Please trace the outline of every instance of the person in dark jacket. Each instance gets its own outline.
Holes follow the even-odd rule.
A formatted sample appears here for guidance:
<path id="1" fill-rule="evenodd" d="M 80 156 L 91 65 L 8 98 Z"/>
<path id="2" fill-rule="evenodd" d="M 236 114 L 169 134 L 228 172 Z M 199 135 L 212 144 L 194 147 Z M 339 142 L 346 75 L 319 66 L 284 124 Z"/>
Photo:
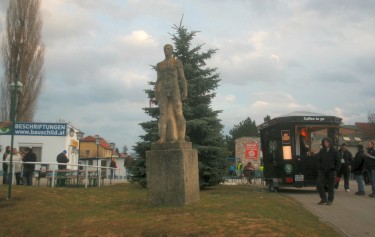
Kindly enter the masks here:
<path id="1" fill-rule="evenodd" d="M 331 205 L 334 199 L 334 189 L 336 174 L 339 169 L 340 169 L 341 163 L 339 156 L 338 151 L 334 149 L 331 138 L 324 138 L 322 141 L 322 148 L 317 155 L 318 157 L 318 162 L 319 166 L 318 171 L 318 177 L 317 184 L 319 193 L 321 201 L 317 204 L 324 204 Z M 326 184 L 328 189 L 328 200 L 326 194 Z"/>
<path id="2" fill-rule="evenodd" d="M 69 161 L 68 157 L 66 155 L 67 151 L 65 149 L 64 151 L 59 154 L 58 153 L 57 159 L 56 157 L 58 163 L 68 163 Z M 67 165 L 58 165 L 58 169 L 61 170 L 65 170 L 67 169 Z"/>
<path id="3" fill-rule="evenodd" d="M 352 155 L 350 151 L 347 150 L 347 146 L 344 142 L 341 146 L 340 150 L 339 148 L 339 152 L 341 163 L 341 167 L 337 174 L 335 188 L 338 189 L 340 180 L 341 180 L 341 177 L 344 176 L 344 188 L 346 192 L 349 192 L 350 191 L 349 186 L 349 181 L 350 167 L 352 159 Z"/>
<path id="4" fill-rule="evenodd" d="M 117 165 L 116 161 L 114 157 L 113 156 L 111 160 L 110 167 L 113 168 L 109 170 L 111 170 L 111 178 L 112 180 L 115 176 L 115 169 L 117 169 Z"/>
<path id="5" fill-rule="evenodd" d="M 368 141 L 367 145 L 367 149 L 365 155 L 366 155 L 365 160 L 365 166 L 368 171 L 370 175 L 369 175 L 371 180 L 372 186 L 372 192 L 369 196 L 373 198 L 375 198 L 375 153 L 374 142 L 372 141 Z"/>
<path id="6" fill-rule="evenodd" d="M 57 181 L 56 183 L 58 187 L 62 187 L 66 185 L 66 173 L 62 171 L 57 173 Z M 56 157 L 58 163 L 68 163 L 69 161 L 68 157 L 66 155 L 67 151 L 66 150 L 62 150 L 64 151 L 59 154 L 58 153 L 57 159 Z M 67 165 L 58 165 L 58 170 L 65 170 L 67 169 Z"/>
<path id="7" fill-rule="evenodd" d="M 24 164 L 23 167 L 23 184 L 25 185 L 32 186 L 32 180 L 35 168 L 35 164 Z M 28 148 L 27 151 L 27 152 L 23 158 L 23 162 L 36 162 L 37 160 L 36 154 L 34 152 L 33 154 L 32 148 Z"/>
<path id="8" fill-rule="evenodd" d="M 364 179 L 363 180 L 364 167 L 364 163 L 365 155 L 363 145 L 359 145 L 358 144 L 357 149 L 358 150 L 354 158 L 351 163 L 351 173 L 353 173 L 355 179 L 358 185 L 358 192 L 354 193 L 357 195 L 365 195 L 365 189 L 364 191 L 365 186 Z"/>
<path id="9" fill-rule="evenodd" d="M 2 167 L 3 169 L 3 184 L 7 184 L 8 174 L 8 165 L 7 163 L 3 163 Z M 11 148 L 10 146 L 6 146 L 6 148 L 5 152 L 3 156 L 3 161 L 7 160 L 6 159 L 10 154 L 10 148 Z"/>

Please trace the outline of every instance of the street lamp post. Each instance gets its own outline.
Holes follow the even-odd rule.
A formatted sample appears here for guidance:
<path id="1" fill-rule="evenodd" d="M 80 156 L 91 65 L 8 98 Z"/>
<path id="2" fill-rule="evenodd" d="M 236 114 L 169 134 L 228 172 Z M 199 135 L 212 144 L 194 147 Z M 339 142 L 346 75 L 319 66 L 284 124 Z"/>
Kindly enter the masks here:
<path id="1" fill-rule="evenodd" d="M 97 161 L 97 182 L 99 186 L 99 181 L 100 183 L 99 178 L 98 163 L 99 162 L 98 151 L 100 142 L 100 138 L 99 135 L 96 135 L 95 138 L 95 142 L 97 146 L 97 150 L 96 148 L 97 153 L 96 157 Z"/>
<path id="2" fill-rule="evenodd" d="M 78 186 L 79 178 L 79 170 L 80 166 L 79 168 L 80 160 L 80 152 L 81 152 L 80 148 L 80 144 L 82 137 L 83 139 L 84 133 L 79 131 L 78 131 L 77 130 L 76 135 L 78 142 L 78 153 L 77 168 L 77 188 L 79 185 Z"/>
<path id="3" fill-rule="evenodd" d="M 17 96 L 17 92 L 20 92 L 22 89 L 22 83 L 18 81 L 18 75 L 16 75 L 15 80 L 15 82 L 10 85 L 13 90 L 13 104 L 11 110 L 12 111 L 11 116 L 12 121 L 11 140 L 11 146 L 10 159 L 8 177 L 8 200 L 11 199 L 12 195 L 12 189 L 13 169 L 13 154 L 14 142 L 15 128 L 16 116 Z"/>
<path id="4" fill-rule="evenodd" d="M 110 143 L 111 154 L 110 152 L 111 156 L 110 158 L 111 158 L 110 162 L 112 162 L 113 151 L 115 147 L 115 143 Z M 110 168 L 111 172 L 111 176 L 110 181 L 111 182 L 114 177 L 114 173 L 115 173 L 113 169 L 112 168 L 111 166 Z"/>
<path id="5" fill-rule="evenodd" d="M 70 128 L 69 132 L 69 136 L 72 137 L 73 137 L 75 132 L 73 128 Z"/>
<path id="6" fill-rule="evenodd" d="M 73 146 L 72 142 L 70 142 L 71 144 L 69 147 L 68 154 L 68 158 L 69 156 L 72 160 L 72 155 L 73 155 L 75 151 L 75 147 Z M 69 131 L 69 135 L 71 138 L 72 139 L 75 133 L 74 129 L 73 128 L 72 126 Z"/>

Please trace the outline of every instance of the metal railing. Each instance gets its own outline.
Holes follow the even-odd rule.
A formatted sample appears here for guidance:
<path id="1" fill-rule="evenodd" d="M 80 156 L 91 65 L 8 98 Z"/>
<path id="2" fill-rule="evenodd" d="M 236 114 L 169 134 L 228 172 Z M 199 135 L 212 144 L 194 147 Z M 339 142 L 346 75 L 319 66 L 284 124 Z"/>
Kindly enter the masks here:
<path id="1" fill-rule="evenodd" d="M 12 185 L 15 185 L 15 164 L 31 164 L 35 165 L 35 169 L 32 178 L 43 178 L 39 176 L 41 173 L 45 173 L 45 178 L 50 179 L 50 187 L 56 187 L 55 183 L 58 178 L 60 178 L 59 173 L 70 173 L 70 178 L 76 177 L 76 183 L 78 188 L 79 182 L 83 178 L 85 181 L 84 185 L 86 189 L 92 181 L 94 181 L 92 186 L 100 186 L 104 185 L 104 179 L 109 180 L 109 183 L 112 184 L 112 180 L 116 180 L 127 181 L 127 171 L 125 167 L 118 168 L 114 168 L 105 166 L 99 166 L 80 164 L 57 163 L 55 162 L 29 162 L 13 161 L 12 172 Z M 60 165 L 68 166 L 72 167 L 76 167 L 75 169 L 59 170 L 58 167 Z M 0 161 L 0 164 L 5 163 L 9 164 L 9 161 Z M 3 179 L 9 177 L 4 177 L 4 170 L 3 173 Z M 45 169 L 41 168 L 45 166 Z M 23 171 L 22 168 L 21 175 Z M 47 185 L 48 187 L 48 180 Z M 113 172 L 110 171 L 113 170 Z"/>

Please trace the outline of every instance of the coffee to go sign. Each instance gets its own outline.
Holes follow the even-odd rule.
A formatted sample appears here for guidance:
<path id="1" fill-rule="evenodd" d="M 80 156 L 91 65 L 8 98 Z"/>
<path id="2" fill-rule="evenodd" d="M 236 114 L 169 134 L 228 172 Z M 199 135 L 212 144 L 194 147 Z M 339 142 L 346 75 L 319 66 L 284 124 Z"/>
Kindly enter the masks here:
<path id="1" fill-rule="evenodd" d="M 245 155 L 246 159 L 258 159 L 259 151 L 258 153 L 259 149 L 259 145 L 256 143 L 249 143 L 251 144 L 246 144 L 246 148 Z"/>

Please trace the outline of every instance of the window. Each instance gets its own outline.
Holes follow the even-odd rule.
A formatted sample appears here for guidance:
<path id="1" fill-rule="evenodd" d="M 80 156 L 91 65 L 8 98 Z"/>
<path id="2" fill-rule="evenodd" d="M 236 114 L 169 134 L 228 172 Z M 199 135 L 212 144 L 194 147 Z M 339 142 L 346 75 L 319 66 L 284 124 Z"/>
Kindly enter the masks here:
<path id="1" fill-rule="evenodd" d="M 93 165 L 93 160 L 89 160 L 88 163 L 88 165 Z"/>
<path id="2" fill-rule="evenodd" d="M 31 147 L 33 152 L 36 155 L 37 159 L 36 161 L 39 162 L 43 161 L 42 160 L 42 146 L 38 147 L 29 145 L 30 144 L 25 145 L 27 144 L 21 144 L 19 148 L 19 151 L 23 151 L 21 152 L 26 153 L 28 148 L 30 148 Z"/>
<path id="3" fill-rule="evenodd" d="M 358 142 L 361 142 L 362 140 L 362 139 L 358 137 L 354 137 L 354 140 Z"/>
<path id="4" fill-rule="evenodd" d="M 85 150 L 85 157 L 90 157 L 91 153 L 91 150 Z"/>
<path id="5" fill-rule="evenodd" d="M 292 150 L 291 146 L 283 146 L 283 156 L 284 160 L 291 160 L 292 158 Z"/>
<path id="6" fill-rule="evenodd" d="M 350 137 L 343 136 L 343 140 L 346 141 L 351 141 Z"/>

